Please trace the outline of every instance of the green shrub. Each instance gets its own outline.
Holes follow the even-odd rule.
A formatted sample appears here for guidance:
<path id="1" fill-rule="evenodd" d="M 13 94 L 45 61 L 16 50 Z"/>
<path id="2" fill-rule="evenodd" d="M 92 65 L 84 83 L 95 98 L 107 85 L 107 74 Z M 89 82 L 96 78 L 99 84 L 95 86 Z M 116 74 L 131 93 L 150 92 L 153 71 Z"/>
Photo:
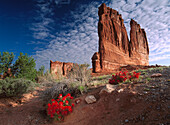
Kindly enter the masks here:
<path id="1" fill-rule="evenodd" d="M 83 92 L 87 92 L 87 87 L 85 86 L 78 86 L 78 90 L 82 93 L 80 94 L 83 94 Z"/>
<path id="2" fill-rule="evenodd" d="M 51 87 L 46 89 L 41 96 L 44 101 L 47 102 L 51 100 L 51 99 L 55 99 L 60 95 L 58 94 L 62 94 L 65 95 L 69 93 L 75 97 L 78 95 L 80 95 L 81 92 L 75 87 L 72 87 L 68 85 L 66 81 L 62 81 L 64 82 L 53 83 L 53 86 Z"/>
<path id="3" fill-rule="evenodd" d="M 124 84 L 129 84 L 133 82 L 131 81 L 130 81 L 129 79 L 125 81 Z"/>
<path id="4" fill-rule="evenodd" d="M 35 83 L 31 82 L 33 81 L 22 79 L 11 79 L 7 78 L 3 80 L 0 80 L 0 97 L 12 97 L 21 96 L 21 95 L 34 89 L 35 85 Z"/>
<path id="5" fill-rule="evenodd" d="M 44 74 L 40 75 L 42 74 L 37 74 L 37 82 L 41 84 L 39 85 L 50 87 L 51 85 L 52 87 L 54 83 L 62 81 L 61 79 L 58 79 L 55 77 L 56 75 L 49 72 L 51 71 L 47 70 Z"/>
<path id="6" fill-rule="evenodd" d="M 22 53 L 21 52 L 19 57 L 18 55 L 18 58 L 13 65 L 11 70 L 12 70 L 13 75 L 17 78 L 22 78 L 30 80 L 35 81 L 36 76 L 36 72 L 37 72 L 35 68 L 36 65 L 35 60 L 34 58 L 29 56 L 26 54 L 25 55 Z"/>

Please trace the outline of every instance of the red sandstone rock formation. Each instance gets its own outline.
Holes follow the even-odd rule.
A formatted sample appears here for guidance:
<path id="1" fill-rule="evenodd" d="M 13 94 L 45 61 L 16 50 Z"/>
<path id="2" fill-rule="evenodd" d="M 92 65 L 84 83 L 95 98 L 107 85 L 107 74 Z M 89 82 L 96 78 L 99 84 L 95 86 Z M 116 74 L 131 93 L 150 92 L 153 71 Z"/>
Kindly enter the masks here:
<path id="1" fill-rule="evenodd" d="M 51 59 L 50 62 L 50 70 L 52 74 L 57 74 L 55 75 L 59 77 L 60 76 L 66 76 L 69 70 L 70 71 L 72 69 L 73 65 L 73 63 L 67 62 L 69 63 L 56 61 L 54 63 Z"/>
<path id="2" fill-rule="evenodd" d="M 140 25 L 132 19 L 131 18 L 130 24 L 131 28 L 130 33 L 130 45 L 129 43 L 130 58 L 134 61 L 135 61 L 136 64 L 143 65 L 149 65 L 149 50 L 146 34 L 145 30 L 140 28 Z"/>
<path id="3" fill-rule="evenodd" d="M 101 69 L 100 64 L 100 55 L 97 51 L 96 54 L 95 52 L 92 58 L 92 63 L 93 71 L 91 72 L 100 72 Z"/>
<path id="4" fill-rule="evenodd" d="M 126 29 L 124 25 L 124 20 L 123 20 L 121 15 L 117 11 L 112 9 L 108 7 L 103 3 L 99 8 L 98 14 L 99 16 L 98 28 L 99 42 L 99 52 L 95 53 L 92 58 L 93 72 L 108 71 L 113 70 L 120 66 L 123 66 L 128 64 L 139 65 L 148 65 L 148 60 L 149 50 L 145 30 L 141 29 L 139 24 L 137 24 L 133 19 L 131 22 L 131 33 L 130 35 L 132 40 L 129 42 L 127 33 Z"/>

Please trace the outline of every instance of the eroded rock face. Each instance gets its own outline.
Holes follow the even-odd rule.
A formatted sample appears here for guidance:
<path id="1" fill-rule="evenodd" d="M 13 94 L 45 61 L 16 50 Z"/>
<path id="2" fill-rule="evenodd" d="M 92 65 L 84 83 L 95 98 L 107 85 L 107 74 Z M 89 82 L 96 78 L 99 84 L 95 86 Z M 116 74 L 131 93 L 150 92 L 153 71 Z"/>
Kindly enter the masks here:
<path id="1" fill-rule="evenodd" d="M 96 72 L 100 72 L 101 71 L 100 62 L 100 54 L 97 52 L 93 54 L 95 55 L 92 56 L 92 62 L 93 72 L 95 73 Z"/>
<path id="2" fill-rule="evenodd" d="M 99 52 L 95 53 L 92 58 L 93 72 L 107 71 L 113 70 L 121 66 L 128 65 L 126 64 L 135 65 L 148 65 L 149 51 L 148 44 L 145 31 L 141 29 L 139 24 L 138 24 L 133 20 L 131 20 L 131 31 L 130 38 L 132 39 L 129 43 L 129 41 L 126 29 L 124 25 L 124 20 L 123 20 L 121 15 L 117 11 L 112 9 L 108 7 L 103 3 L 99 8 L 98 14 L 99 16 L 98 28 L 99 42 Z"/>
<path id="3" fill-rule="evenodd" d="M 53 62 L 54 61 L 50 60 L 50 70 L 52 74 L 56 74 L 56 76 L 66 76 L 68 72 L 72 69 L 73 65 L 73 63 L 67 62 L 69 63 L 57 61 Z"/>
<path id="4" fill-rule="evenodd" d="M 130 57 L 133 61 L 139 65 L 149 65 L 149 49 L 147 40 L 146 33 L 144 29 L 141 29 L 139 24 L 137 24 L 137 22 L 132 19 L 131 18 L 130 24 L 131 28 L 130 33 L 130 41 L 129 45 Z"/>

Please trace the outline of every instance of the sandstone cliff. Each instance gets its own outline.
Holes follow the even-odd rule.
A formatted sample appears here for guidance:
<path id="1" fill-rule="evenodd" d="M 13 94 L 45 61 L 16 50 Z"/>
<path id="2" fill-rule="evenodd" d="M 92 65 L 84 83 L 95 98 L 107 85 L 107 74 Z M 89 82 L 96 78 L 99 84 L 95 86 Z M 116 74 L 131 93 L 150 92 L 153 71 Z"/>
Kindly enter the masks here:
<path id="1" fill-rule="evenodd" d="M 131 41 L 129 43 L 129 41 L 126 29 L 124 25 L 124 20 L 123 20 L 121 15 L 117 11 L 112 9 L 108 7 L 103 3 L 99 8 L 98 14 L 99 16 L 98 28 L 99 42 L 99 52 L 95 53 L 92 58 L 93 73 L 94 72 L 99 72 L 103 70 L 113 70 L 118 67 L 120 66 L 129 64 L 134 65 L 148 65 L 148 61 L 149 49 L 145 31 L 141 29 L 139 24 L 138 24 L 133 20 L 131 20 L 131 26 L 130 37 Z"/>
<path id="2" fill-rule="evenodd" d="M 73 65 L 73 63 L 67 62 L 68 63 L 64 62 L 57 61 L 53 62 L 51 59 L 50 61 L 50 70 L 52 74 L 56 74 L 56 77 L 62 76 L 66 76 L 69 70 L 70 71 L 72 69 Z"/>
<path id="3" fill-rule="evenodd" d="M 132 19 L 131 18 L 130 24 L 131 28 L 130 33 L 130 39 L 129 48 L 130 58 L 136 63 L 140 65 L 148 65 L 149 63 L 149 49 L 147 40 L 145 30 L 140 28 L 140 25 Z"/>

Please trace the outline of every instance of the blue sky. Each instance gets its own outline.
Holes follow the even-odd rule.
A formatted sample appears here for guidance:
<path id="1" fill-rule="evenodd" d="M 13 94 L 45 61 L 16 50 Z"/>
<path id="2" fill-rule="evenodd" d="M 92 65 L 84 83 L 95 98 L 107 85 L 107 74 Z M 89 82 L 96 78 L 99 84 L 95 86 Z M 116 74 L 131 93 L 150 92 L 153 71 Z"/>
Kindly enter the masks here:
<path id="1" fill-rule="evenodd" d="M 8 51 L 13 52 L 17 57 L 20 52 L 27 53 L 32 56 L 36 59 L 37 69 L 42 65 L 49 69 L 50 60 L 56 61 L 60 61 L 82 63 L 87 63 L 91 64 L 91 58 L 94 52 L 98 51 L 98 36 L 97 32 L 98 14 L 98 8 L 104 1 L 106 5 L 118 11 L 123 17 L 128 34 L 129 36 L 130 26 L 129 22 L 131 18 L 137 21 L 146 32 L 149 44 L 150 52 L 150 58 L 149 60 L 150 64 L 170 65 L 170 0 L 0 0 L 0 52 Z"/>

